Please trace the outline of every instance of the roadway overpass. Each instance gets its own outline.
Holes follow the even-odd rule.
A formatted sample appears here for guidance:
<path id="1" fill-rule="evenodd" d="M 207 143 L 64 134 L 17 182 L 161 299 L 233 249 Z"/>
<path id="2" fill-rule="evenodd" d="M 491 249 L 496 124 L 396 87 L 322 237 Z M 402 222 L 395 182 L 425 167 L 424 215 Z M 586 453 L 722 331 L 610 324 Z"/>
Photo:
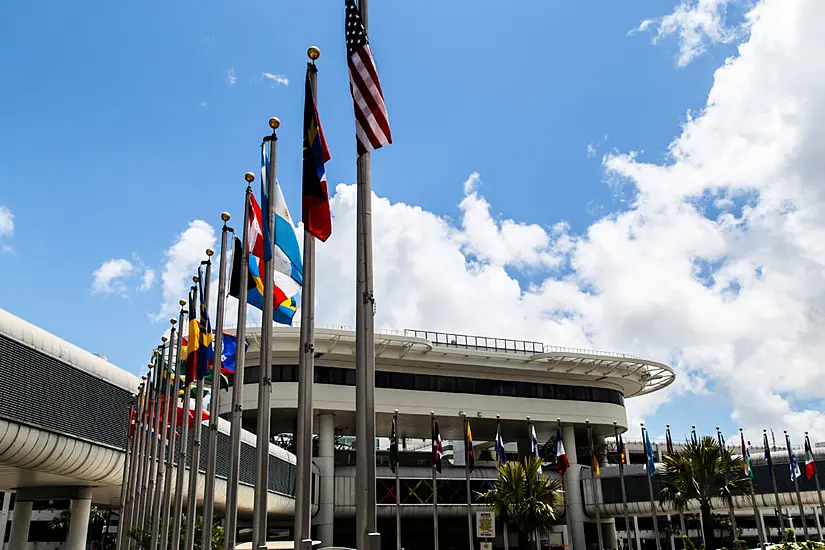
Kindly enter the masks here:
<path id="1" fill-rule="evenodd" d="M 0 309 L 0 473 L 0 492 L 15 491 L 16 499 L 12 521 L 12 540 L 25 540 L 34 501 L 66 499 L 73 500 L 73 507 L 88 508 L 91 503 L 116 507 L 119 503 L 128 426 L 128 404 L 137 390 L 141 379 L 84 350 Z M 275 517 L 291 517 L 294 509 L 295 456 L 270 443 L 270 478 L 268 510 Z M 242 460 L 239 491 L 239 512 L 242 517 L 252 513 L 254 475 L 255 435 L 245 431 L 242 435 Z M 224 507 L 229 453 L 229 423 L 221 419 L 219 423 L 218 450 L 218 478 L 216 486 L 216 509 Z M 201 469 L 197 498 L 203 499 L 204 475 Z M 207 448 L 205 434 L 200 464 L 205 465 Z M 193 437 L 188 437 L 190 451 Z"/>

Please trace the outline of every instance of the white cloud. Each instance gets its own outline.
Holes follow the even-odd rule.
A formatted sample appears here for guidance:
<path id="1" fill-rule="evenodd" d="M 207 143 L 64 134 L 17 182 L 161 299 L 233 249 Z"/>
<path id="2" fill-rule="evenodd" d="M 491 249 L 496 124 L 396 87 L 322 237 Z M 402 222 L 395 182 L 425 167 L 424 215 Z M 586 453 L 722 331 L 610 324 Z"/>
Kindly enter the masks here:
<path id="1" fill-rule="evenodd" d="M 687 65 L 695 58 L 705 52 L 709 44 L 730 43 L 742 37 L 746 25 L 729 27 L 726 23 L 725 18 L 728 5 L 738 0 L 682 0 L 673 12 L 661 18 L 643 20 L 639 26 L 628 33 L 643 32 L 656 27 L 657 33 L 652 40 L 654 44 L 663 38 L 674 36 L 679 40 L 679 53 L 676 64 L 681 68 Z"/>
<path id="2" fill-rule="evenodd" d="M 111 259 L 104 262 L 93 274 L 92 293 L 109 294 L 117 293 L 126 296 L 126 286 L 123 280 L 131 275 L 134 270 L 133 264 L 127 260 L 123 259 Z"/>
<path id="3" fill-rule="evenodd" d="M 418 208 L 374 197 L 373 212 L 377 327 L 416 328 L 538 340 L 551 344 L 627 352 L 671 363 L 678 370 L 677 383 L 669 390 L 627 402 L 633 422 L 654 412 L 662 402 L 687 392 L 713 395 L 732 408 L 732 419 L 745 427 L 754 440 L 762 427 L 825 434 L 825 370 L 821 366 L 825 346 L 825 164 L 825 59 L 819 54 L 825 47 L 825 2 L 763 0 L 747 15 L 752 24 L 749 40 L 716 72 L 706 107 L 688 118 L 669 148 L 666 163 L 645 163 L 632 153 L 608 155 L 603 161 L 608 181 L 620 182 L 635 194 L 627 210 L 606 215 L 577 236 L 562 226 L 553 229 L 491 217 L 491 205 L 479 194 L 479 177 L 473 174 L 465 184 L 461 218 L 455 223 Z M 339 185 L 332 200 L 335 228 L 329 243 L 318 246 L 318 322 L 352 324 L 354 315 L 355 189 Z M 536 265 L 548 268 L 535 274 Z"/>
<path id="4" fill-rule="evenodd" d="M 289 82 L 288 78 L 284 75 L 267 72 L 263 72 L 261 76 L 262 79 L 267 79 L 273 82 L 273 87 L 276 85 L 281 85 L 288 86 Z"/>
<path id="5" fill-rule="evenodd" d="M 163 290 L 162 304 L 158 313 L 152 316 L 156 322 L 178 314 L 179 308 L 178 300 L 187 298 L 188 289 L 192 284 L 192 276 L 196 274 L 197 268 L 206 257 L 205 252 L 206 248 L 214 248 L 216 240 L 215 231 L 213 227 L 204 221 L 196 219 L 189 223 L 188 228 L 177 236 L 174 243 L 169 247 L 165 254 L 166 260 L 161 277 Z"/>
<path id="6" fill-rule="evenodd" d="M 706 107 L 688 118 L 669 148 L 666 163 L 644 163 L 632 152 L 605 156 L 604 165 L 608 182 L 618 182 L 635 194 L 627 209 L 604 216 L 577 236 L 560 222 L 550 228 L 496 217 L 480 190 L 480 177 L 473 173 L 466 182 L 457 222 L 413 206 L 373 197 L 376 321 L 378 328 L 414 328 L 535 340 L 562 346 L 596 348 L 636 354 L 672 364 L 677 369 L 677 382 L 669 390 L 627 401 L 632 422 L 651 414 L 665 401 L 684 393 L 711 394 L 731 407 L 733 420 L 744 426 L 755 441 L 762 427 L 825 434 L 825 370 L 820 367 L 825 347 L 825 169 L 825 58 L 819 54 L 825 47 L 825 4 L 819 0 L 762 0 L 748 15 L 752 31 L 737 55 L 716 71 Z M 339 184 L 331 201 L 335 227 L 329 242 L 318 246 L 317 317 L 319 324 L 354 324 L 355 187 Z M 205 247 L 215 242 L 214 230 L 203 222 L 194 222 L 171 249 L 164 277 L 164 318 L 175 311 Z M 180 245 L 190 231 L 201 240 L 195 246 Z"/>
<path id="7" fill-rule="evenodd" d="M 139 280 L 135 289 L 140 292 L 146 292 L 152 288 L 157 274 L 153 268 L 145 266 L 137 254 L 133 253 L 131 261 L 121 258 L 107 260 L 93 273 L 92 294 L 118 294 L 127 299 L 129 282 Z"/>
<path id="8" fill-rule="evenodd" d="M 237 83 L 237 78 L 234 67 L 228 71 L 227 76 L 227 83 L 229 86 L 233 86 Z"/>
<path id="9" fill-rule="evenodd" d="M 4 206 L 0 206 L 0 239 L 13 236 L 14 231 L 14 213 L 8 208 Z M 13 250 L 10 246 L 2 243 L 0 243 L 0 251 L 7 252 L 12 252 Z"/>
<path id="10" fill-rule="evenodd" d="M 142 280 L 138 290 L 144 292 L 152 289 L 156 278 L 156 271 L 151 268 L 146 268 L 143 274 Z"/>

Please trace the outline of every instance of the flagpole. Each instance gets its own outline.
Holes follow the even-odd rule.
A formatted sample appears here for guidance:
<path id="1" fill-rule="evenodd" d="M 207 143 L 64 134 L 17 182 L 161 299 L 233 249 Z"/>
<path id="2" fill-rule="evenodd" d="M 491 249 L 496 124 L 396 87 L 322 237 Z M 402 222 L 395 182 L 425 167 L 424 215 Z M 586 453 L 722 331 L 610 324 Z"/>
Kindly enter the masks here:
<path id="1" fill-rule="evenodd" d="M 504 442 L 501 436 L 500 421 L 500 414 L 496 414 L 496 421 L 497 425 L 496 434 L 496 441 L 495 445 L 497 466 L 500 466 L 506 462 L 506 452 L 504 448 Z M 509 550 L 509 539 L 507 523 L 508 514 L 506 509 L 504 516 L 502 519 L 502 534 L 504 546 L 504 550 Z"/>
<path id="2" fill-rule="evenodd" d="M 142 376 L 142 381 L 139 387 L 137 406 L 135 417 L 135 423 L 132 440 L 132 446 L 126 505 L 120 517 L 118 531 L 121 548 L 129 548 L 131 544 L 128 534 L 134 516 L 136 485 L 139 480 L 138 473 L 141 457 L 140 453 L 142 448 L 141 441 L 144 408 L 147 401 L 147 376 Z"/>
<path id="3" fill-rule="evenodd" d="M 655 497 L 652 479 L 655 472 L 655 467 L 653 471 L 648 471 L 648 481 L 650 496 L 651 511 L 654 529 L 654 533 L 656 540 L 656 546 L 657 550 L 661 550 L 661 544 L 658 525 L 658 517 L 655 505 Z M 647 459 L 647 469 L 650 470 L 650 464 L 654 459 L 654 457 L 649 455 L 648 454 L 646 431 L 643 422 L 639 424 L 641 425 L 643 445 L 645 448 L 645 452 Z"/>
<path id="4" fill-rule="evenodd" d="M 129 407 L 127 426 L 127 441 L 125 451 L 119 508 L 120 525 L 123 525 L 124 511 L 126 507 L 129 482 L 129 472 L 131 464 L 132 454 L 132 444 L 134 433 L 132 429 L 132 423 L 135 411 L 136 403 L 132 401 Z M 117 550 L 120 550 L 122 543 L 122 531 L 119 529 L 116 545 Z"/>
<path id="5" fill-rule="evenodd" d="M 596 452 L 595 444 L 593 439 L 592 426 L 587 418 L 586 421 L 586 428 L 592 456 L 591 473 L 592 471 L 591 483 L 592 495 L 595 511 L 596 527 L 598 539 L 598 549 L 603 550 L 604 548 L 603 536 L 601 526 L 601 520 L 598 499 L 598 493 L 596 485 L 597 482 L 596 465 L 598 458 Z"/>
<path id="6" fill-rule="evenodd" d="M 773 487 L 776 507 L 775 511 L 779 519 L 779 533 L 778 535 L 781 541 L 784 536 L 784 531 L 785 525 L 779 494 L 773 469 L 772 459 L 768 461 L 768 466 Z M 766 451 L 765 453 L 766 457 L 770 458 L 770 449 L 767 438 L 767 430 L 763 428 L 763 443 Z"/>
<path id="7" fill-rule="evenodd" d="M 818 475 L 818 471 L 815 467 L 814 472 L 814 476 L 819 503 L 823 518 L 825 518 L 825 502 L 823 502 L 823 498 Z M 805 437 L 807 448 L 811 453 L 813 458 L 812 448 L 808 434 L 807 430 L 805 433 Z M 823 535 L 821 531 L 821 526 L 819 526 L 819 533 L 818 533 L 820 541 L 822 541 Z"/>
<path id="8" fill-rule="evenodd" d="M 192 387 L 191 383 L 185 383 L 189 375 L 185 373 L 183 388 L 183 393 L 181 417 L 181 440 L 178 454 L 175 489 L 175 498 L 173 512 L 173 526 L 171 536 L 172 550 L 179 550 L 181 541 L 181 533 L 183 510 L 183 497 L 186 480 L 185 475 L 187 454 L 188 436 L 190 426 L 189 417 L 190 395 Z M 192 285 L 190 289 L 189 297 L 190 311 L 196 311 L 194 304 L 196 293 L 196 286 Z M 187 343 L 187 355 L 190 346 L 188 342 L 196 335 L 189 333 Z M 180 355 L 177 363 L 182 364 Z M 180 301 L 182 307 L 185 301 Z"/>
<path id="9" fill-rule="evenodd" d="M 140 409 L 140 404 L 143 399 L 143 391 L 145 384 L 145 376 L 139 387 L 138 393 L 130 416 L 129 427 L 128 466 L 124 474 L 126 480 L 125 491 L 125 498 L 120 510 L 118 533 L 116 544 L 116 550 L 122 550 L 128 542 L 127 533 L 134 486 L 134 473 L 136 469 L 137 455 L 137 446 L 140 421 L 138 412 Z"/>
<path id="10" fill-rule="evenodd" d="M 234 230 L 226 225 L 230 218 L 230 213 L 222 212 L 221 217 L 223 222 L 219 263 L 219 277 L 217 298 L 215 335 L 213 341 L 213 355 L 209 425 L 207 445 L 207 457 L 202 532 L 202 549 L 211 549 L 217 458 L 217 447 L 222 355 L 222 347 L 225 305 L 226 281 L 226 263 L 228 234 Z M 209 296 L 204 296 L 208 303 Z"/>
<path id="11" fill-rule="evenodd" d="M 190 458 L 189 487 L 187 498 L 186 528 L 185 533 L 184 550 L 194 550 L 197 503 L 197 485 L 200 463 L 200 455 L 202 431 L 202 419 L 205 381 L 196 371 L 197 384 L 194 414 L 192 453 Z M 206 251 L 208 259 L 200 263 L 206 265 L 205 279 L 203 283 L 203 303 L 197 311 L 208 311 L 209 289 L 211 274 L 211 257 L 215 252 L 209 247 Z M 199 313 L 199 329 L 198 338 L 207 328 L 204 322 L 204 315 Z M 202 348 L 198 341 L 197 354 L 198 352 L 197 363 L 201 361 L 200 354 L 206 354 L 206 349 Z M 192 280 L 200 285 L 200 276 L 194 276 Z M 195 300 L 198 301 L 198 294 L 196 290 Z M 193 368 L 198 369 L 198 365 L 194 363 Z"/>
<path id="12" fill-rule="evenodd" d="M 469 550 L 473 550 L 474 546 L 471 493 L 470 478 L 470 466 L 469 459 L 471 450 L 468 446 L 473 444 L 469 441 L 468 432 L 469 422 L 465 413 L 461 414 L 463 423 L 465 450 L 465 477 L 466 487 L 467 513 Z"/>
<path id="13" fill-rule="evenodd" d="M 794 458 L 793 451 L 791 447 L 790 439 L 787 430 L 784 430 L 786 445 L 789 457 L 789 468 L 791 468 L 794 485 L 802 526 L 804 540 L 808 542 L 808 535 L 807 522 L 804 511 L 804 506 L 802 501 L 798 483 L 798 475 L 793 471 L 794 465 Z"/>
<path id="14" fill-rule="evenodd" d="M 161 337 L 162 343 L 159 349 L 158 362 L 156 373 L 157 384 L 156 387 L 156 397 L 154 407 L 153 433 L 151 439 L 150 462 L 150 469 L 148 483 L 148 491 L 146 495 L 146 510 L 145 519 L 149 524 L 147 529 L 151 534 L 154 530 L 154 507 L 156 500 L 156 482 L 157 472 L 160 468 L 162 461 L 162 457 L 163 443 L 160 430 L 161 429 L 162 409 L 162 397 L 161 393 L 163 378 L 163 367 L 165 346 L 168 340 L 166 336 Z"/>
<path id="15" fill-rule="evenodd" d="M 729 513 L 731 524 L 732 541 L 737 539 L 737 530 L 734 507 L 732 499 L 729 505 Z M 723 452 L 726 453 L 728 452 L 724 443 L 720 428 L 719 426 L 716 426 L 717 434 L 717 440 Z"/>
<path id="16" fill-rule="evenodd" d="M 150 397 L 147 403 L 147 415 L 145 425 L 145 431 L 143 443 L 143 453 L 140 474 L 139 498 L 137 502 L 137 514 L 134 526 L 143 531 L 145 527 L 145 522 L 146 502 L 148 490 L 148 477 L 151 458 L 150 451 L 150 447 L 152 436 L 153 410 L 157 395 L 155 387 L 157 382 L 158 374 L 155 362 L 157 361 L 158 353 L 156 348 L 153 353 L 153 362 L 150 366 L 151 370 Z"/>
<path id="17" fill-rule="evenodd" d="M 437 493 L 437 475 L 436 460 L 441 460 L 439 459 L 436 447 L 437 443 L 435 439 L 435 415 L 434 411 L 431 411 L 431 436 L 433 436 L 432 443 L 432 483 L 433 515 L 434 541 L 434 550 L 439 550 L 439 538 L 438 521 L 437 508 L 438 504 Z"/>
<path id="18" fill-rule="evenodd" d="M 170 395 L 167 401 L 167 419 L 169 434 L 169 448 L 164 485 L 162 509 L 160 524 L 162 528 L 160 536 L 160 549 L 167 549 L 169 536 L 170 524 L 173 465 L 176 454 L 177 432 L 177 418 L 176 420 L 179 382 L 179 368 L 183 326 L 186 301 L 180 300 L 181 309 L 179 313 L 178 328 L 176 337 L 174 333 L 174 319 L 171 339 L 175 339 L 175 346 L 174 355 L 170 350 L 169 370 L 172 375 L 170 382 L 171 390 Z"/>
<path id="19" fill-rule="evenodd" d="M 274 265 L 272 258 L 264 262 L 264 274 L 263 311 L 261 333 L 257 414 L 257 464 L 254 499 L 253 548 L 266 548 L 267 535 L 268 477 L 271 403 L 271 347 L 272 341 Z M 267 200 L 263 207 L 268 212 L 264 222 L 268 224 L 269 247 L 274 251 L 275 231 L 274 219 L 275 215 L 275 202 L 277 194 L 276 180 L 277 148 L 277 130 L 280 125 L 280 119 L 273 117 L 268 120 L 273 134 L 264 138 L 262 148 L 269 142 L 269 164 L 266 176 Z"/>
<path id="20" fill-rule="evenodd" d="M 173 351 L 173 343 L 176 337 L 176 318 L 170 318 L 171 327 L 168 345 L 166 367 L 161 366 L 163 389 L 163 401 L 161 402 L 159 436 L 160 435 L 157 473 L 153 505 L 150 544 L 152 549 L 156 548 L 160 537 L 161 519 L 161 509 L 166 468 L 167 464 L 171 464 L 171 455 L 167 458 L 169 451 L 168 435 L 169 431 L 169 416 L 167 412 L 171 401 L 171 385 L 170 376 L 172 371 Z M 167 525 L 164 530 L 169 530 Z"/>
<path id="21" fill-rule="evenodd" d="M 374 320 L 375 303 L 373 284 L 371 191 L 371 152 L 364 152 L 357 158 L 357 234 L 356 257 L 357 265 L 356 296 L 356 447 L 356 547 L 360 550 L 376 550 L 380 545 L 380 539 L 372 541 L 376 548 L 369 547 L 368 536 L 376 531 L 375 464 L 375 406 L 374 401 L 375 379 Z M 358 7 L 365 33 L 368 33 L 368 0 L 359 0 Z"/>
<path id="22" fill-rule="evenodd" d="M 760 520 L 759 510 L 757 504 L 755 496 L 755 492 L 751 490 L 750 496 L 754 517 L 756 521 L 761 550 L 766 550 L 766 539 L 762 523 Z M 740 439 L 743 455 L 743 461 L 745 461 L 748 472 L 748 476 L 753 480 L 754 475 L 749 461 L 744 454 L 748 452 L 745 443 L 743 432 L 743 428 L 739 427 L 740 435 Z"/>
<path id="23" fill-rule="evenodd" d="M 313 413 L 315 294 L 315 238 L 307 229 L 307 220 L 303 220 L 304 226 L 303 253 L 303 265 L 298 382 L 296 457 L 296 512 L 294 518 L 294 549 L 311 550 L 311 484 Z M 317 101 L 317 69 L 314 62 L 320 57 L 320 50 L 313 46 L 308 49 L 307 54 L 310 60 L 307 64 L 307 74 L 313 99 Z"/>
<path id="24" fill-rule="evenodd" d="M 620 435 L 618 431 L 618 426 L 616 421 L 614 421 L 614 436 L 617 446 L 619 449 L 619 469 L 622 500 L 622 507 L 625 525 L 626 542 L 628 550 L 631 548 L 631 531 L 630 520 L 627 503 L 627 498 L 625 482 L 623 453 L 625 453 L 622 442 L 620 445 Z"/>
<path id="25" fill-rule="evenodd" d="M 667 450 L 669 456 L 671 456 L 673 451 L 673 447 L 670 429 L 670 424 L 666 424 Z M 680 522 L 680 528 L 683 535 L 687 535 L 687 530 L 686 530 L 684 514 L 680 509 L 678 513 Z"/>
<path id="26" fill-rule="evenodd" d="M 397 441 L 398 437 L 398 414 L 399 410 L 395 408 L 393 421 L 395 429 L 397 461 L 395 467 L 395 483 L 396 499 L 395 508 L 396 530 L 396 550 L 401 550 L 401 525 L 400 502 L 400 479 L 399 475 L 400 465 L 400 453 L 398 453 Z"/>
<path id="27" fill-rule="evenodd" d="M 134 465 L 130 474 L 131 480 L 131 486 L 129 496 L 129 500 L 128 513 L 126 519 L 126 524 L 129 529 L 134 526 L 137 515 L 138 502 L 140 497 L 141 469 L 143 462 L 143 447 L 146 411 L 148 407 L 149 399 L 149 390 L 151 382 L 151 369 L 142 379 L 141 405 L 137 419 L 135 443 L 135 449 L 133 452 L 133 461 Z M 127 548 L 132 546 L 127 530 L 125 537 Z"/>
<path id="28" fill-rule="evenodd" d="M 224 550 L 234 550 L 237 536 L 237 516 L 238 494 L 241 442 L 245 357 L 246 347 L 245 343 L 246 331 L 247 301 L 244 297 L 248 295 L 249 231 L 249 215 L 250 195 L 252 191 L 251 184 L 255 178 L 253 172 L 248 172 L 244 175 L 247 186 L 245 194 L 242 251 L 242 259 L 238 308 L 236 357 L 232 388 L 233 393 L 232 398 L 231 424 L 230 439 L 231 445 L 226 500 L 226 522 L 224 544 Z"/>

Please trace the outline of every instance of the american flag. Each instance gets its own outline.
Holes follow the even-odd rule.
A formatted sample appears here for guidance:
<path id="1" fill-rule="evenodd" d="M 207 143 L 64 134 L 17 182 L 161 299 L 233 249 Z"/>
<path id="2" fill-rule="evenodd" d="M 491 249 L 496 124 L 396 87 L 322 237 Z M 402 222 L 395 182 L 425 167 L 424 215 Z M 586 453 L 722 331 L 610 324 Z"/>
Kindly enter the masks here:
<path id="1" fill-rule="evenodd" d="M 356 134 L 359 156 L 365 153 L 379 148 L 392 142 L 386 107 L 375 65 L 371 52 L 367 35 L 355 0 L 346 0 L 346 35 L 350 84 L 353 100 L 356 123 Z"/>

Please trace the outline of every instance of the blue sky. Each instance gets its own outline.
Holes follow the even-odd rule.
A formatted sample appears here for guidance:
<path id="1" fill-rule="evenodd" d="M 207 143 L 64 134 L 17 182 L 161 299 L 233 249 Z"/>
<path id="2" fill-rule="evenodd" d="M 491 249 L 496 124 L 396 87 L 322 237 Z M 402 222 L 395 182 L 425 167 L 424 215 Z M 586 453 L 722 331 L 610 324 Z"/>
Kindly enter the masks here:
<path id="1" fill-rule="evenodd" d="M 162 3 L 87 2 L 81 7 L 59 2 L 13 3 L 0 21 L 2 80 L 0 87 L 0 205 L 14 213 L 14 228 L 1 242 L 8 250 L 0 254 L 0 307 L 137 373 L 166 324 L 150 318 L 162 308 L 162 270 L 170 247 L 193 219 L 205 220 L 217 228 L 223 209 L 240 218 L 244 171 L 258 171 L 260 141 L 270 115 L 281 119 L 278 173 L 293 214 L 299 213 L 300 151 L 305 52 L 308 45 L 319 45 L 319 110 L 333 157 L 326 169 L 331 186 L 355 181 L 354 133 L 343 37 L 343 3 L 324 0 L 237 3 L 183 1 Z M 570 236 L 585 236 L 596 221 L 628 210 L 636 198 L 638 187 L 609 185 L 616 174 L 603 157 L 635 152 L 634 162 L 662 168 L 673 162 L 667 146 L 682 133 L 687 111 L 701 112 L 714 83 L 714 73 L 748 36 L 716 41 L 684 67 L 676 66 L 681 36 L 664 37 L 652 46 L 653 30 L 628 33 L 643 21 L 674 12 L 676 0 L 562 2 L 539 0 L 513 3 L 423 0 L 413 3 L 371 2 L 370 36 L 389 111 L 395 144 L 373 155 L 373 181 L 376 194 L 458 224 L 466 212 L 457 205 L 468 196 L 463 184 L 473 172 L 480 174 L 477 191 L 488 203 L 492 218 L 547 228 L 566 221 Z M 646 416 L 650 423 L 736 427 L 729 406 L 714 406 L 714 397 L 693 386 Z M 116 293 L 92 292 L 93 273 L 107 260 L 117 257 L 154 271 L 156 278 L 150 289 L 139 290 L 134 279 Z M 575 259 L 563 266 L 503 266 L 522 287 L 541 284 L 549 271 L 559 280 L 576 273 Z M 747 6 L 732 1 L 725 12 L 729 26 L 741 23 Z M 714 380 L 702 365 L 691 364 L 699 380 Z"/>

